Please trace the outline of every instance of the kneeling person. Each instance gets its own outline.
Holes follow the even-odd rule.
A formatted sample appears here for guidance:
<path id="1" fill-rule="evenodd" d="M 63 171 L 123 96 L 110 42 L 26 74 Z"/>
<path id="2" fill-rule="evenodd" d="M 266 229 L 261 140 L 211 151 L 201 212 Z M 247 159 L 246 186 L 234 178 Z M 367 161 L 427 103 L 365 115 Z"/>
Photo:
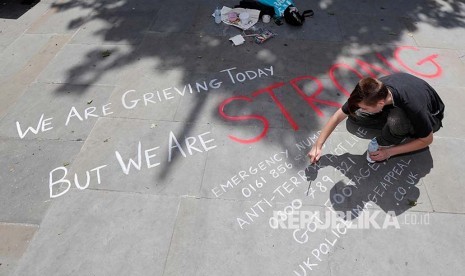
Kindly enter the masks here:
<path id="1" fill-rule="evenodd" d="M 439 130 L 442 126 L 442 122 L 445 106 L 436 91 L 426 81 L 406 73 L 397 73 L 376 79 L 368 77 L 361 79 L 355 87 L 347 102 L 333 114 L 322 130 L 318 139 L 308 154 L 311 162 L 315 163 L 320 159 L 322 146 L 339 123 L 349 116 L 349 120 L 360 126 L 381 129 L 381 136 L 376 137 L 381 149 L 370 154 L 371 159 L 375 161 L 383 161 L 393 156 L 418 150 L 425 148 L 433 142 L 433 133 Z M 404 143 L 408 138 L 414 138 L 408 142 Z"/>

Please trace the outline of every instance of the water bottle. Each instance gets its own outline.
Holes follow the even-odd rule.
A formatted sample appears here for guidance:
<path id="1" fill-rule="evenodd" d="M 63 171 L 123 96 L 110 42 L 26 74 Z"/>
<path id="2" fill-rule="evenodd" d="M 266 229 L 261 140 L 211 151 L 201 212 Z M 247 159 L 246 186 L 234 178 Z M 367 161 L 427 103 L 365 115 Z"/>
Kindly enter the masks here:
<path id="1" fill-rule="evenodd" d="M 215 18 L 215 23 L 220 24 L 222 22 L 221 17 L 221 9 L 220 11 L 219 7 L 217 7 L 214 12 Z"/>
<path id="2" fill-rule="evenodd" d="M 367 161 L 371 163 L 372 163 L 376 162 L 370 158 L 369 154 L 378 150 L 379 146 L 375 136 L 370 142 L 368 146 L 367 155 Z"/>

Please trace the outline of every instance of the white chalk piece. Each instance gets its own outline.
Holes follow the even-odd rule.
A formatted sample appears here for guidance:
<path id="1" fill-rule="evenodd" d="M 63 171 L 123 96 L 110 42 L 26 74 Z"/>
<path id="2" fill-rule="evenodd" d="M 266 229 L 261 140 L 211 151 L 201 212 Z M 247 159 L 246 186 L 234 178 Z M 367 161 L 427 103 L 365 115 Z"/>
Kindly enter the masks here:
<path id="1" fill-rule="evenodd" d="M 229 40 L 231 40 L 235 46 L 237 46 L 242 44 L 246 41 L 245 40 L 242 35 L 237 35 L 235 36 L 230 38 Z"/>

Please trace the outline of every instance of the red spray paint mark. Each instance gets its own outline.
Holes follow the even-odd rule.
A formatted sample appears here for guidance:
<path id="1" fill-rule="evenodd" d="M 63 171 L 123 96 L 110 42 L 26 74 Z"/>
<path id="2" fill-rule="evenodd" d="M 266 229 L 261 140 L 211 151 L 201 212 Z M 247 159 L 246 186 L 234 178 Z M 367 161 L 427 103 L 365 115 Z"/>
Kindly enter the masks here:
<path id="1" fill-rule="evenodd" d="M 340 68 L 344 68 L 352 72 L 353 72 L 361 79 L 364 77 L 359 71 L 347 64 L 343 63 L 337 63 L 339 64 L 334 64 L 329 70 L 329 75 L 333 83 L 336 87 L 337 88 L 348 97 L 350 96 L 350 92 L 349 92 L 340 84 L 335 75 L 335 71 Z"/>
<path id="2" fill-rule="evenodd" d="M 442 67 L 437 63 L 435 59 L 439 56 L 438 54 L 434 54 L 426 57 L 426 58 L 419 60 L 416 64 L 421 66 L 422 65 L 428 62 L 431 62 L 436 68 L 436 72 L 432 74 L 428 74 L 420 72 L 412 68 L 403 62 L 403 61 L 400 57 L 400 52 L 406 49 L 410 49 L 415 51 L 419 51 L 419 49 L 415 47 L 411 46 L 400 46 L 395 50 L 394 55 L 394 56 L 399 63 L 400 64 L 407 70 L 413 74 L 421 77 L 428 78 L 437 78 L 441 76 L 442 74 Z"/>
<path id="3" fill-rule="evenodd" d="M 293 119 L 282 103 L 279 100 L 276 96 L 273 90 L 273 89 L 281 87 L 285 85 L 286 84 L 281 82 L 279 83 L 272 84 L 272 85 L 262 89 L 256 91 L 252 93 L 252 96 L 255 97 L 259 95 L 264 93 L 268 93 L 272 99 L 277 105 L 281 112 L 285 117 L 294 130 L 298 130 L 299 128 L 297 124 Z"/>
<path id="4" fill-rule="evenodd" d="M 219 108 L 219 112 L 222 117 L 228 120 L 234 121 L 251 120 L 258 120 L 262 122 L 264 127 L 262 132 L 257 136 L 253 138 L 249 139 L 243 139 L 236 137 L 232 135 L 228 135 L 229 138 L 239 143 L 246 144 L 254 143 L 260 140 L 266 136 L 269 126 L 269 122 L 265 117 L 253 114 L 252 115 L 238 116 L 233 116 L 227 115 L 224 111 L 225 106 L 233 101 L 240 100 L 250 102 L 254 100 L 250 98 L 245 96 L 238 96 L 232 97 L 227 99 L 220 104 Z"/>
<path id="5" fill-rule="evenodd" d="M 391 72 L 396 72 L 396 73 L 400 72 L 400 70 L 391 64 L 384 56 L 379 53 L 376 53 L 377 58 L 379 59 L 385 64 L 393 71 Z"/>
<path id="6" fill-rule="evenodd" d="M 294 89 L 320 117 L 324 117 L 323 113 L 318 107 L 315 103 L 317 103 L 334 107 L 341 107 L 342 105 L 336 102 L 318 99 L 316 98 L 323 90 L 323 85 L 319 79 L 315 77 L 311 76 L 301 76 L 303 77 L 298 77 L 291 80 L 290 83 Z M 309 80 L 314 81 L 317 85 L 318 86 L 317 91 L 315 91 L 312 95 L 308 96 L 304 93 L 297 84 L 299 82 L 303 80 Z"/>
<path id="7" fill-rule="evenodd" d="M 316 103 L 338 108 L 342 106 L 338 102 L 316 99 L 323 91 L 324 87 L 320 80 L 316 77 L 310 76 L 302 76 L 290 80 L 289 83 L 292 87 L 306 102 L 319 117 L 325 116 Z M 252 98 L 245 96 L 235 96 L 227 99 L 220 104 L 219 109 L 219 113 L 224 119 L 232 121 L 260 120 L 263 125 L 263 131 L 256 137 L 249 139 L 244 139 L 229 135 L 229 138 L 239 143 L 248 144 L 257 142 L 266 136 L 269 128 L 269 122 L 266 117 L 254 114 L 242 116 L 233 116 L 225 114 L 224 110 L 225 106 L 237 100 L 252 102 Z M 421 66 L 428 63 L 433 64 L 436 68 L 436 72 L 431 74 L 424 73 L 416 70 L 407 65 L 400 57 L 400 53 L 405 50 L 421 51 L 417 48 L 412 46 L 400 46 L 394 52 L 394 57 L 399 64 L 411 73 L 420 77 L 429 78 L 437 78 L 441 76 L 443 70 L 436 60 L 439 54 L 432 54 L 418 61 L 416 65 Z M 280 82 L 256 91 L 252 93 L 253 98 L 265 93 L 268 93 L 294 130 L 298 130 L 299 127 L 283 104 L 277 97 L 273 89 L 285 86 L 287 83 Z M 361 80 L 364 76 L 360 71 L 349 65 L 344 63 L 336 63 L 331 66 L 328 72 L 330 78 L 337 89 L 348 97 L 350 96 L 350 92 L 343 87 L 337 79 L 335 74 L 336 70 L 347 70 L 355 74 Z M 380 67 L 356 58 L 357 65 L 367 74 L 372 77 L 377 77 L 376 72 L 386 75 L 392 72 Z M 305 80 L 316 82 L 317 88 L 310 96 L 306 95 L 297 84 Z M 377 58 L 381 61 L 393 72 L 401 72 L 381 54 L 376 53 Z"/>

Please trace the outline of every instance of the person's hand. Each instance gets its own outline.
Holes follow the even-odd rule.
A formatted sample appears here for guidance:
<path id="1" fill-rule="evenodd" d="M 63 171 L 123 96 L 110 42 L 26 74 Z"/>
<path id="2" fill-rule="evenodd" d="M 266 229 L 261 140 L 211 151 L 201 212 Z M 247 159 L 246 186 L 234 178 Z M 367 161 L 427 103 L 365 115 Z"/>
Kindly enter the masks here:
<path id="1" fill-rule="evenodd" d="M 312 149 L 307 154 L 309 158 L 311 163 L 315 163 L 320 160 L 321 154 L 321 148 L 316 145 L 313 145 Z"/>
<path id="2" fill-rule="evenodd" d="M 369 153 L 371 159 L 374 161 L 378 162 L 386 160 L 390 158 L 391 156 L 389 153 L 388 149 L 382 148 L 381 148 L 377 151 Z"/>

